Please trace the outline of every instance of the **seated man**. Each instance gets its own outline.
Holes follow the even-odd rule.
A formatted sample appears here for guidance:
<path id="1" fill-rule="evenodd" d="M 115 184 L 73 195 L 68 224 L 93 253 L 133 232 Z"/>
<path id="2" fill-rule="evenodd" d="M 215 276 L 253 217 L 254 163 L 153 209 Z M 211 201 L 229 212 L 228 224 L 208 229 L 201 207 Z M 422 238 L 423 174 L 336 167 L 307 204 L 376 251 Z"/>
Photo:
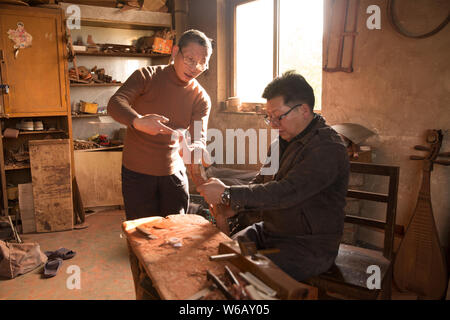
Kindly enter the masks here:
<path id="1" fill-rule="evenodd" d="M 234 239 L 242 235 L 245 240 L 255 242 L 258 249 L 278 248 L 280 252 L 267 256 L 283 270 L 298 281 L 302 281 L 326 271 L 332 266 L 337 255 L 343 230 L 345 198 L 347 193 L 349 170 L 349 162 L 345 145 L 337 133 L 325 123 L 324 118 L 313 112 L 315 100 L 313 90 L 302 76 L 294 72 L 290 71 L 275 79 L 265 87 L 263 98 L 267 99 L 266 110 L 266 123 L 279 130 L 279 137 L 271 146 L 269 153 L 270 157 L 278 157 L 279 169 L 273 176 L 262 175 L 263 171 L 248 185 L 227 186 L 217 179 L 211 178 L 197 189 L 207 202 L 213 205 L 221 203 L 229 206 L 234 210 L 225 210 L 225 215 L 230 217 L 240 210 L 261 210 L 262 220 L 233 235 Z"/>

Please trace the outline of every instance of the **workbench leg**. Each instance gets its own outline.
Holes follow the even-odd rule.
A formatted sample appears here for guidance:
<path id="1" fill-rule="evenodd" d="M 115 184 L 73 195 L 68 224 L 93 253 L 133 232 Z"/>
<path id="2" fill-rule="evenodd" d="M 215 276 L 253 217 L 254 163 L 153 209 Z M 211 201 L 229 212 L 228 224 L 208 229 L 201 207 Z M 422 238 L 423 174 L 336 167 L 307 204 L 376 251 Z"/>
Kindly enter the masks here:
<path id="1" fill-rule="evenodd" d="M 130 265 L 133 277 L 135 292 L 136 296 L 136 300 L 140 300 L 138 291 L 139 285 L 139 279 L 140 279 L 139 275 L 140 271 L 139 264 L 138 260 L 131 247 L 127 239 L 128 250 L 129 254 Z"/>
<path id="2" fill-rule="evenodd" d="M 136 300 L 159 300 L 161 299 L 155 288 L 153 286 L 152 282 L 147 275 L 145 270 L 134 253 L 127 240 L 127 242 L 129 253 L 130 265 L 132 272 L 136 296 Z"/>

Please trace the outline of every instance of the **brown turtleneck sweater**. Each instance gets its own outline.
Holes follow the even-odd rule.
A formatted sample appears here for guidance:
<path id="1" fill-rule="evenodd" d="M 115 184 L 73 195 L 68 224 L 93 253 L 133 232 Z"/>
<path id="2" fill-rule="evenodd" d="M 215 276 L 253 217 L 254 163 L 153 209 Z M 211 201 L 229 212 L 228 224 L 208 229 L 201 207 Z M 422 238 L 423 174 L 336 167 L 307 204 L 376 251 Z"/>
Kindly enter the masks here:
<path id="1" fill-rule="evenodd" d="M 188 82 L 181 81 L 177 76 L 173 65 L 167 66 L 149 66 L 136 70 L 117 91 L 111 98 L 108 104 L 108 113 L 117 121 L 127 126 L 127 132 L 124 144 L 123 157 L 123 165 L 128 169 L 140 173 L 157 176 L 164 176 L 173 174 L 184 167 L 183 161 L 178 153 L 178 143 L 171 140 L 171 135 L 150 135 L 134 129 L 131 125 L 133 121 L 138 115 L 157 114 L 167 117 L 170 121 L 165 124 L 173 129 L 189 129 L 193 143 L 206 145 L 206 133 L 211 104 L 210 98 L 202 86 L 194 79 Z M 197 132 L 197 138 L 194 132 L 194 121 L 201 121 L 201 132 Z"/>

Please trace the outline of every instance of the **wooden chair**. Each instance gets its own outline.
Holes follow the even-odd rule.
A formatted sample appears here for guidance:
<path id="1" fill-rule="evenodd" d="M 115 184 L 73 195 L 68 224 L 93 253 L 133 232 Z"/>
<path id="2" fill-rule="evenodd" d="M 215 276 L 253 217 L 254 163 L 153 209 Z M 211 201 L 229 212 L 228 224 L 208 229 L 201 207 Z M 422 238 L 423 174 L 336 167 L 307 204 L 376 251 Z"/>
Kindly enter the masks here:
<path id="1" fill-rule="evenodd" d="M 348 190 L 347 197 L 352 198 L 386 203 L 386 219 L 383 221 L 357 216 L 346 215 L 345 222 L 384 230 L 384 241 L 383 252 L 341 243 L 335 265 L 327 272 L 315 277 L 308 279 L 307 283 L 319 288 L 319 299 L 325 297 L 327 292 L 336 294 L 340 297 L 351 299 L 391 299 L 391 294 L 394 238 L 399 176 L 399 167 L 365 163 L 351 162 L 350 172 L 354 173 L 376 175 L 389 177 L 389 189 L 387 194 L 383 194 L 356 190 Z M 367 269 L 371 265 L 380 266 L 381 280 L 381 289 L 367 289 L 367 281 L 373 271 L 368 274 Z"/>

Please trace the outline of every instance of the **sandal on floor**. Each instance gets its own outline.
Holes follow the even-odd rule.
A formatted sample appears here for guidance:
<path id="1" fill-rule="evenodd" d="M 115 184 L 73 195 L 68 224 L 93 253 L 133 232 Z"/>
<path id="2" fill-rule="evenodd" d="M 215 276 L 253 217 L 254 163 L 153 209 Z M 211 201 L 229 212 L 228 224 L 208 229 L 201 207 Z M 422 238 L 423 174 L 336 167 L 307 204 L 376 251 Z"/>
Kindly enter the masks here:
<path id="1" fill-rule="evenodd" d="M 45 253 L 50 261 L 52 259 L 60 258 L 64 260 L 70 259 L 76 255 L 76 252 L 73 251 L 69 249 L 63 248 L 61 248 L 55 251 L 45 251 Z"/>
<path id="2" fill-rule="evenodd" d="M 56 275 L 59 269 L 62 264 L 62 259 L 60 258 L 55 258 L 57 259 L 49 260 L 47 261 L 44 266 L 44 277 L 48 278 L 53 277 Z"/>

